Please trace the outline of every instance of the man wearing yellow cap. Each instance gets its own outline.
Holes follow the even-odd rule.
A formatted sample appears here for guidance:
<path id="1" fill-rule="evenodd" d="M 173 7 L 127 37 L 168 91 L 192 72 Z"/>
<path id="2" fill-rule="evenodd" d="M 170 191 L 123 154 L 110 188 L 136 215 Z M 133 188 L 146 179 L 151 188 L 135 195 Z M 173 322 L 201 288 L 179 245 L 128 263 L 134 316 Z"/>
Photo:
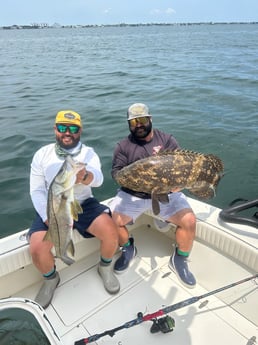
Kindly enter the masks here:
<path id="1" fill-rule="evenodd" d="M 51 302 L 55 290 L 60 280 L 59 274 L 56 270 L 54 257 L 51 251 L 53 243 L 43 240 L 48 229 L 47 206 L 48 189 L 64 162 L 66 156 L 71 155 L 74 161 L 85 163 L 85 167 L 77 173 L 74 189 L 75 198 L 81 205 L 83 212 L 78 215 L 78 221 L 74 221 L 73 225 L 80 233 L 84 237 L 97 237 L 101 242 L 100 262 L 98 266 L 98 271 L 103 281 L 104 287 L 109 293 L 114 294 L 120 290 L 120 285 L 111 267 L 111 262 L 114 254 L 118 246 L 118 237 L 117 228 L 111 217 L 110 211 L 108 207 L 99 203 L 93 196 L 91 188 L 100 186 L 103 182 L 103 175 L 99 158 L 94 149 L 83 144 L 80 140 L 80 136 L 82 132 L 82 124 L 80 115 L 72 110 L 65 110 L 57 113 L 54 128 L 56 138 L 56 142 L 43 146 L 34 154 L 31 165 L 30 182 L 30 193 L 33 204 L 36 211 L 36 215 L 29 231 L 30 247 L 30 251 L 32 258 L 34 264 L 44 277 L 44 281 L 42 286 L 35 299 L 42 307 L 46 308 Z"/>

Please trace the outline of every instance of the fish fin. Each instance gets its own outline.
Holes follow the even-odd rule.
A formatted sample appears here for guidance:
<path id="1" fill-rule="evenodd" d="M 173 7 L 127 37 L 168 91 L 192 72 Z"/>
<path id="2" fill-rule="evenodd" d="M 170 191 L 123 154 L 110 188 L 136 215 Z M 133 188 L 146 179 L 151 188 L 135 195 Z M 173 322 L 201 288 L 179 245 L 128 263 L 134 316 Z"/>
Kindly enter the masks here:
<path id="1" fill-rule="evenodd" d="M 71 239 L 68 245 L 67 252 L 68 250 L 69 254 L 70 252 L 73 257 L 75 253 L 75 249 L 74 244 L 72 239 Z"/>
<path id="2" fill-rule="evenodd" d="M 162 156 L 168 155 L 189 157 L 189 159 L 197 157 L 201 157 L 211 164 L 213 169 L 217 171 L 218 172 L 223 172 L 224 168 L 224 164 L 220 158 L 213 154 L 207 154 L 201 153 L 186 149 L 180 149 L 178 148 L 174 150 L 169 149 L 165 149 L 161 151 L 158 152 L 157 155 Z"/>
<path id="3" fill-rule="evenodd" d="M 200 199 L 210 199 L 216 196 L 215 190 L 214 186 L 208 183 L 201 188 L 190 188 L 189 191 L 190 193 Z"/>
<path id="4" fill-rule="evenodd" d="M 77 200 L 73 200 L 75 201 L 71 202 L 71 214 L 74 220 L 78 221 L 78 214 L 83 213 L 83 210 L 80 204 Z"/>
<path id="5" fill-rule="evenodd" d="M 168 194 L 161 194 L 157 195 L 157 197 L 158 201 L 162 203 L 163 204 L 168 204 L 169 202 Z"/>
<path id="6" fill-rule="evenodd" d="M 178 149 L 174 150 L 170 149 L 163 149 L 165 150 L 161 150 L 155 155 L 158 156 L 162 156 L 174 154 L 177 150 L 178 152 Z"/>
<path id="7" fill-rule="evenodd" d="M 206 154 L 205 156 L 207 160 L 209 160 L 212 164 L 214 169 L 218 170 L 217 171 L 222 173 L 224 170 L 224 165 L 221 159 L 218 157 L 212 154 Z"/>
<path id="8" fill-rule="evenodd" d="M 66 255 L 64 255 L 61 257 L 60 258 L 65 264 L 70 265 L 74 263 L 76 261 Z"/>
<path id="9" fill-rule="evenodd" d="M 152 208 L 154 215 L 158 215 L 160 212 L 160 208 L 158 199 L 158 195 L 154 192 L 151 193 L 152 203 Z"/>
<path id="10" fill-rule="evenodd" d="M 43 239 L 43 241 L 49 241 L 54 242 L 52 240 L 50 231 L 46 231 L 46 233 Z"/>
<path id="11" fill-rule="evenodd" d="M 186 156 L 191 155 L 202 155 L 202 154 L 191 150 L 185 149 L 178 149 L 180 148 L 172 149 L 168 148 L 168 149 L 161 150 L 156 154 L 160 156 L 169 155 L 182 155 Z"/>
<path id="12" fill-rule="evenodd" d="M 67 247 L 66 251 L 60 258 L 62 261 L 68 265 L 74 264 L 75 260 L 71 258 L 66 254 L 68 253 L 72 255 L 73 257 L 75 253 L 75 251 L 74 244 L 72 240 L 73 239 L 71 239 L 68 244 Z"/>

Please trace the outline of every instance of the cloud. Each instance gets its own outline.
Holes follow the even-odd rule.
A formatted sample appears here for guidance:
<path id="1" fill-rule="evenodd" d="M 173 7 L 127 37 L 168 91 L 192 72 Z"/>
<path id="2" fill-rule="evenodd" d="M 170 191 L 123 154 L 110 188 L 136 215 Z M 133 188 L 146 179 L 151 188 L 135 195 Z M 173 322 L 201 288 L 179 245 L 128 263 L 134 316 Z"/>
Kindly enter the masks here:
<path id="1" fill-rule="evenodd" d="M 105 15 L 106 14 L 107 14 L 111 12 L 111 8 L 108 8 L 103 11 Z"/>
<path id="2" fill-rule="evenodd" d="M 152 9 L 150 12 L 151 15 L 161 14 L 163 12 L 159 9 Z"/>
<path id="3" fill-rule="evenodd" d="M 156 8 L 154 10 L 153 8 L 150 12 L 151 15 L 160 15 L 164 14 L 169 15 L 175 14 L 177 12 L 172 8 L 168 8 L 164 10 Z"/>
<path id="4" fill-rule="evenodd" d="M 173 14 L 177 12 L 172 8 L 167 8 L 165 11 L 166 14 Z"/>

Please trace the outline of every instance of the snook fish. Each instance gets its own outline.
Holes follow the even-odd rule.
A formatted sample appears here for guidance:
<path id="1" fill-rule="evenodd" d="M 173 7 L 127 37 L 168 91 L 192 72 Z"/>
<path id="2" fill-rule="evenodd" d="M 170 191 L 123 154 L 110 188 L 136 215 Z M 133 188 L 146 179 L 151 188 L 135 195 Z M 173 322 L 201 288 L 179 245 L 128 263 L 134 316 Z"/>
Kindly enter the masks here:
<path id="1" fill-rule="evenodd" d="M 68 252 L 74 257 L 74 245 L 72 240 L 73 220 L 78 220 L 78 214 L 82 212 L 82 209 L 80 205 L 74 198 L 73 188 L 76 180 L 76 173 L 85 167 L 85 164 L 76 162 L 69 156 L 67 156 L 61 168 L 52 182 L 49 188 L 48 195 L 47 209 L 48 221 L 48 230 L 43 240 L 50 240 L 54 245 L 56 253 L 56 257 L 59 257 L 62 261 L 68 265 L 72 264 L 74 260 L 68 256 Z"/>
<path id="2" fill-rule="evenodd" d="M 168 202 L 168 193 L 174 189 L 178 188 L 183 189 L 188 189 L 191 194 L 201 199 L 208 199 L 215 196 L 215 189 L 223 175 L 223 164 L 220 158 L 212 154 L 203 154 L 186 150 L 166 150 L 155 155 L 141 159 L 129 165 L 118 171 L 115 177 L 116 181 L 123 187 L 136 191 L 151 194 L 153 214 L 158 214 L 160 211 L 159 201 L 164 203 Z"/>

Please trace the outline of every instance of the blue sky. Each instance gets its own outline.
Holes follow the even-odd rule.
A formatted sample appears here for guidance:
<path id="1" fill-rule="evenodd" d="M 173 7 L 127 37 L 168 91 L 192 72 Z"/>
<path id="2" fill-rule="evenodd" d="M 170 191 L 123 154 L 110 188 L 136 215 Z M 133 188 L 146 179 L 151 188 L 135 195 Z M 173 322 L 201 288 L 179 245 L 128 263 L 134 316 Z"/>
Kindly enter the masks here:
<path id="1" fill-rule="evenodd" d="M 242 21 L 246 22 L 253 21 L 258 21 L 258 0 L 175 0 L 171 1 L 163 0 L 64 0 L 0 0 L 0 26 L 17 24 L 46 23 L 50 25 L 57 23 L 62 25 L 75 24 L 107 24 L 130 23 L 148 23 L 152 22 L 159 23 L 194 22 L 207 22 L 211 21 L 216 22 Z"/>

